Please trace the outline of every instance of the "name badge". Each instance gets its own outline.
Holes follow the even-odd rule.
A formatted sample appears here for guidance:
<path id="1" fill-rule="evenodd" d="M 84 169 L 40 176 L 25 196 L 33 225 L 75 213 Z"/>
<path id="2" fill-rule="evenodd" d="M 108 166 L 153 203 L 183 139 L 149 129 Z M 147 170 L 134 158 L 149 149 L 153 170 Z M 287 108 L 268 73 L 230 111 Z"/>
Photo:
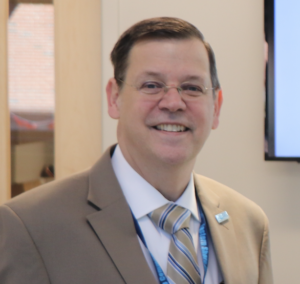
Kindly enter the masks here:
<path id="1" fill-rule="evenodd" d="M 229 220 L 229 216 L 227 212 L 225 211 L 219 214 L 215 215 L 215 217 L 218 223 L 220 224 L 224 222 Z"/>

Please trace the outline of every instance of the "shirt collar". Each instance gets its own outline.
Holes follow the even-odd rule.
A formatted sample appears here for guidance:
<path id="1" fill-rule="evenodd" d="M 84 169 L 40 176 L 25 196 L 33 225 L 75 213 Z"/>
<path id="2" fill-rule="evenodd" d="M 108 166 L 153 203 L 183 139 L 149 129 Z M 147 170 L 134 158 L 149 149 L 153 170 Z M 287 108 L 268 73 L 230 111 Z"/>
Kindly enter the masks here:
<path id="1" fill-rule="evenodd" d="M 170 202 L 158 191 L 135 171 L 128 163 L 124 157 L 118 144 L 112 157 L 112 165 L 117 178 L 126 200 L 130 207 L 136 219 L 141 218 L 158 208 Z M 200 221 L 196 199 L 193 175 L 191 174 L 190 180 L 184 192 L 175 203 L 187 209 L 189 209 L 196 220 Z"/>

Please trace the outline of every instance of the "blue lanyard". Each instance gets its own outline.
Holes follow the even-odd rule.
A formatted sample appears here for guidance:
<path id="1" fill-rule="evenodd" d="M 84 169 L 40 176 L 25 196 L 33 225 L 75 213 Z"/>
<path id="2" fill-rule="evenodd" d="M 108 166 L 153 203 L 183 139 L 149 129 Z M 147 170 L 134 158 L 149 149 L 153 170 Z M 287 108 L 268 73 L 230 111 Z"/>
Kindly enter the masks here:
<path id="1" fill-rule="evenodd" d="M 157 274 L 160 284 L 169 284 L 169 282 L 163 271 L 160 266 L 152 255 L 148 248 L 142 232 L 140 227 L 133 213 L 132 214 L 136 231 L 139 237 L 143 243 L 146 248 L 147 248 L 149 253 L 151 257 Z"/>
<path id="2" fill-rule="evenodd" d="M 197 199 L 198 207 L 200 212 L 201 222 L 199 230 L 199 241 L 201 249 L 202 258 L 203 262 L 204 270 L 203 284 L 205 284 L 205 278 L 208 266 L 208 258 L 209 254 L 208 243 L 208 231 L 207 222 L 205 217 L 200 203 L 198 199 L 197 197 Z M 169 282 L 166 276 L 160 266 L 151 253 L 148 248 L 144 237 L 141 229 L 133 213 L 132 214 L 133 218 L 135 227 L 137 234 L 147 249 L 151 257 L 158 277 L 160 284 L 169 284 Z"/>
<path id="3" fill-rule="evenodd" d="M 202 258 L 204 270 L 203 283 L 201 284 L 205 284 L 205 279 L 208 267 L 209 254 L 208 237 L 208 228 L 207 223 L 202 207 L 198 198 L 197 196 L 197 201 L 200 214 L 201 221 L 200 225 L 199 234 L 200 245 Z"/>

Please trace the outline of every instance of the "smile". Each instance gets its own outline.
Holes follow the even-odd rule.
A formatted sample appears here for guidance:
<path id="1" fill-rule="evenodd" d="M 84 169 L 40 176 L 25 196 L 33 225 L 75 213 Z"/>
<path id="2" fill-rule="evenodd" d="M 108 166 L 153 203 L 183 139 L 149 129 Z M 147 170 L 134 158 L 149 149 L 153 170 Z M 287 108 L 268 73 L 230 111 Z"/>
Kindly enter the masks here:
<path id="1" fill-rule="evenodd" d="M 189 129 L 184 126 L 180 125 L 168 124 L 161 124 L 153 127 L 155 128 L 155 129 L 163 131 L 172 132 L 183 132 L 188 130 Z"/>

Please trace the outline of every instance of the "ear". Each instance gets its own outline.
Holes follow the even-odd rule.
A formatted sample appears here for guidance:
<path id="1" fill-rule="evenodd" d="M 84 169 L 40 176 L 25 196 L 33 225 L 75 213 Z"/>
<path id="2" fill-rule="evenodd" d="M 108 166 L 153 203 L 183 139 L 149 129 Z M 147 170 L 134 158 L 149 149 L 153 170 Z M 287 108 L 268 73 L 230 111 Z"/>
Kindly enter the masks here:
<path id="1" fill-rule="evenodd" d="M 108 112 L 111 118 L 115 119 L 119 119 L 120 115 L 120 99 L 119 88 L 115 78 L 111 78 L 108 82 L 106 88 L 107 99 L 108 107 Z"/>
<path id="2" fill-rule="evenodd" d="M 214 100 L 214 116 L 213 120 L 212 129 L 216 129 L 218 127 L 219 123 L 219 119 L 221 107 L 223 102 L 223 98 L 222 89 L 218 89 L 217 91 L 216 89 L 216 98 Z"/>

